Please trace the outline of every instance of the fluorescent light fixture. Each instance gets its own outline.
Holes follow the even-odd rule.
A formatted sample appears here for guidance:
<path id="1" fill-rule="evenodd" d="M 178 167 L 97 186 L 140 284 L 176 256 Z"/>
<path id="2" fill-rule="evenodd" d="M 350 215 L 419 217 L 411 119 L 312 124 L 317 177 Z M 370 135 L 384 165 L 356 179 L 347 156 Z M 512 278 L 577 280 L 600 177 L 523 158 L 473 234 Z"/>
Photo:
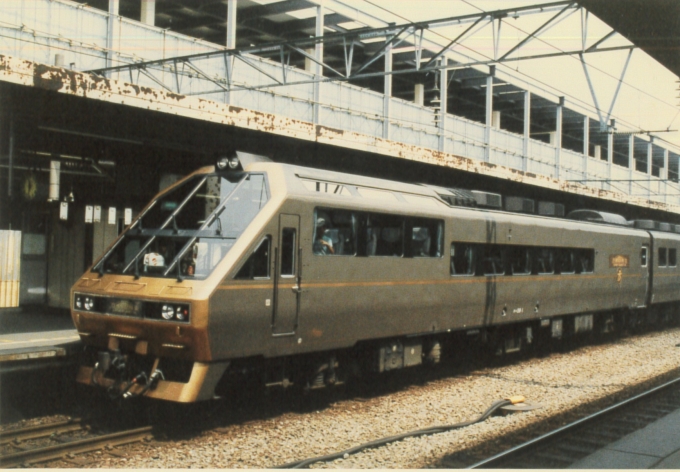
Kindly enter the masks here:
<path id="1" fill-rule="evenodd" d="M 312 18 L 316 16 L 316 8 L 312 7 L 313 8 L 308 8 L 299 10 L 284 12 L 288 15 L 298 19 L 305 19 Z"/>
<path id="2" fill-rule="evenodd" d="M 350 21 L 348 22 L 338 23 L 337 25 L 345 29 L 350 30 L 362 28 L 366 27 L 367 25 L 357 21 Z"/>
<path id="3" fill-rule="evenodd" d="M 385 41 L 385 37 L 376 37 L 372 38 L 369 38 L 361 39 L 361 42 L 366 43 L 384 42 Z"/>

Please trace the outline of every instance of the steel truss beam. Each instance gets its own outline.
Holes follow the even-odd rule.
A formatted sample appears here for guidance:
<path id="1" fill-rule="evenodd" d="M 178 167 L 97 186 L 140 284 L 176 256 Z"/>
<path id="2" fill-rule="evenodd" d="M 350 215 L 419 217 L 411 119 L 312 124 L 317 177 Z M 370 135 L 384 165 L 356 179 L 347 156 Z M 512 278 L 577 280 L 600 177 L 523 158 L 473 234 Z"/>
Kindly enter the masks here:
<path id="1" fill-rule="evenodd" d="M 217 89 L 186 93 L 186 95 L 201 95 L 229 91 L 265 89 L 288 85 L 299 85 L 333 81 L 348 81 L 394 75 L 436 72 L 440 70 L 451 70 L 494 65 L 505 62 L 631 49 L 635 46 L 599 47 L 611 34 L 589 47 L 577 50 L 533 55 L 515 55 L 522 47 L 581 8 L 572 0 L 564 0 L 550 3 L 443 18 L 425 22 L 411 23 L 374 28 L 364 28 L 344 33 L 337 33 L 241 48 L 229 49 L 90 70 L 94 74 L 108 76 L 112 73 L 128 73 L 133 84 L 135 70 L 137 79 L 143 75 L 167 90 L 181 93 L 182 77 L 197 78 L 213 83 Z M 486 60 L 473 60 L 458 62 L 438 60 L 457 44 L 490 23 L 494 33 L 494 58 Z M 554 16 L 528 35 L 502 56 L 498 57 L 498 42 L 501 25 L 504 19 L 556 11 Z M 403 42 L 413 48 L 413 60 L 402 64 L 409 66 L 393 70 L 370 70 L 370 66 L 384 56 L 387 50 L 393 50 Z M 319 64 L 329 76 L 316 76 L 304 80 L 288 81 L 291 52 Z M 305 52 L 318 44 L 338 46 L 344 50 L 344 72 Z M 426 31 L 453 25 L 469 25 L 463 32 L 443 47 L 429 41 L 427 46 L 423 46 L 423 36 Z M 235 83 L 233 79 L 234 60 L 238 60 L 269 78 L 272 82 L 255 85 Z M 363 40 L 384 38 L 383 44 L 365 58 L 362 64 L 353 64 L 356 45 L 368 49 Z M 225 74 L 210 76 L 196 63 L 210 59 L 224 60 Z M 257 64 L 257 55 L 277 58 L 280 62 L 280 74 L 266 71 Z M 172 85 L 166 85 L 160 77 L 172 77 Z M 425 65 L 421 65 L 424 53 L 432 54 Z"/>

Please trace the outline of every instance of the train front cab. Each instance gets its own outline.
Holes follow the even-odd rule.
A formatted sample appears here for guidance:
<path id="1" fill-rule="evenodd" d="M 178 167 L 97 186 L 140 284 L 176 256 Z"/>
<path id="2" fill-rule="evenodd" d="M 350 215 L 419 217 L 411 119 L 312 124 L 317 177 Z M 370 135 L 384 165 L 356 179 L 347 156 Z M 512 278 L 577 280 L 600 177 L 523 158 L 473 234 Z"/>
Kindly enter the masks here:
<path id="1" fill-rule="evenodd" d="M 272 193 L 267 171 L 243 172 L 239 166 L 232 170 L 217 171 L 212 167 L 204 168 L 182 180 L 157 196 L 127 229 L 74 285 L 71 292 L 72 318 L 86 349 L 86 359 L 77 376 L 78 382 L 104 387 L 112 397 L 140 395 L 179 402 L 190 402 L 212 398 L 215 386 L 229 365 L 229 361 L 214 355 L 208 330 L 210 317 L 209 300 L 221 281 L 253 244 L 252 240 L 273 217 L 282 198 Z"/>

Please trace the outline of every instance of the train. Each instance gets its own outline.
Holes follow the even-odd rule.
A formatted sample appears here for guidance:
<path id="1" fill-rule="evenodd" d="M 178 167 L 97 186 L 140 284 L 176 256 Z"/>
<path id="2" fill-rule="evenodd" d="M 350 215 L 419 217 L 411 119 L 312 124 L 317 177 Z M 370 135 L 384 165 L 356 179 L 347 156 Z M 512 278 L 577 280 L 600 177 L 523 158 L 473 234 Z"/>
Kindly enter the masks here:
<path id="1" fill-rule="evenodd" d="M 661 325 L 676 322 L 680 283 L 678 226 L 641 220 L 634 224 L 617 215 L 593 210 L 577 210 L 562 218 L 515 213 L 480 207 L 457 205 L 454 189 L 399 182 L 274 162 L 264 157 L 239 152 L 219 159 L 215 165 L 202 168 L 159 193 L 71 288 L 71 314 L 85 351 L 77 376 L 78 383 L 104 388 L 113 398 L 144 397 L 182 403 L 217 399 L 246 376 L 270 386 L 316 388 L 341 384 L 348 377 L 440 363 L 443 354 L 462 338 L 482 344 L 501 354 L 582 334 L 607 332 L 641 324 Z"/>

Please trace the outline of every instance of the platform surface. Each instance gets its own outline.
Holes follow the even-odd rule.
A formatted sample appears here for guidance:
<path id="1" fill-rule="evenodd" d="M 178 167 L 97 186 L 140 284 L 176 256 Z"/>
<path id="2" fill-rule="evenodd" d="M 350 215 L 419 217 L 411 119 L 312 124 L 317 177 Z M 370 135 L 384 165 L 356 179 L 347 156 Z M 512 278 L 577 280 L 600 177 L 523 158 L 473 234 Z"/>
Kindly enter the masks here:
<path id="1" fill-rule="evenodd" d="M 570 468 L 581 469 L 680 469 L 680 410 L 676 410 L 663 418 L 605 447 L 573 464 Z"/>
<path id="2" fill-rule="evenodd" d="M 0 363 L 6 363 L 16 361 L 29 361 L 33 359 L 43 359 L 51 357 L 60 357 L 69 355 L 79 343 L 79 337 L 74 327 L 68 311 L 38 307 L 33 308 L 11 309 L 0 309 Z"/>

